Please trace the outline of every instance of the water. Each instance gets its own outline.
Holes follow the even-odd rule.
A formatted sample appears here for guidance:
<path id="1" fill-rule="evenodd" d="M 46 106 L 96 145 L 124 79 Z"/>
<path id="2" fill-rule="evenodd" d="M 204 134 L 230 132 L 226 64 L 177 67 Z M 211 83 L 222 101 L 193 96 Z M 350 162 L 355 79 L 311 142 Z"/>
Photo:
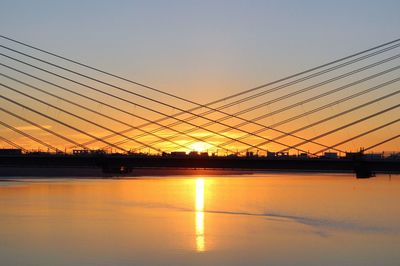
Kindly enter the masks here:
<path id="1" fill-rule="evenodd" d="M 349 175 L 291 174 L 254 175 L 221 177 L 202 176 L 174 177 L 153 177 L 111 180 L 97 179 L 41 179 L 0 182 L 0 265 L 6 265 L 400 265 L 400 176 L 381 176 L 365 180 L 358 180 Z"/>

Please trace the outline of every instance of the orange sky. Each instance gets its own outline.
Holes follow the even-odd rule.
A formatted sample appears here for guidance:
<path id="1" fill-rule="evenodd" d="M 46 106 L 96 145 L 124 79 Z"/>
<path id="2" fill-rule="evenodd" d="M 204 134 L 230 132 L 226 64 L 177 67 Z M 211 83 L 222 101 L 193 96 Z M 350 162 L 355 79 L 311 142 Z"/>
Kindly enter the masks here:
<path id="1" fill-rule="evenodd" d="M 0 10 L 0 23 L 6 25 L 4 34 L 14 38 L 108 71 L 201 104 L 205 104 L 258 86 L 394 39 L 398 33 L 398 3 L 363 3 L 363 13 L 355 2 L 342 1 L 346 8 L 340 8 L 340 4 L 305 1 L 301 3 L 261 2 L 248 3 L 239 0 L 228 5 L 220 3 L 179 3 L 172 1 L 168 4 L 124 3 L 119 6 L 104 4 L 88 5 L 71 1 L 61 4 L 37 4 L 26 9 L 17 21 L 13 13 L 19 7 L 12 3 L 6 3 L 7 8 Z M 255 152 L 279 151 L 302 141 L 298 137 L 280 137 L 281 132 L 293 132 L 302 139 L 308 139 L 400 103 L 399 95 L 395 95 L 305 130 L 295 131 L 302 127 L 396 92 L 398 88 L 397 82 L 344 102 L 340 100 L 400 77 L 398 69 L 369 80 L 303 104 L 296 104 L 371 76 L 399 65 L 399 47 L 309 80 L 278 89 L 284 82 L 258 89 L 250 93 L 220 102 L 211 107 L 216 108 L 262 92 L 263 96 L 220 109 L 227 114 L 239 114 L 240 118 L 225 118 L 225 114 L 214 112 L 204 115 L 207 109 L 202 108 L 190 114 L 176 116 L 183 121 L 193 115 L 201 116 L 183 123 L 173 119 L 163 119 L 157 124 L 146 124 L 197 106 L 196 105 L 108 76 L 1 39 L 0 44 L 54 63 L 113 85 L 111 86 L 82 77 L 2 48 L 0 52 L 56 73 L 66 78 L 57 77 L 1 55 L 0 73 L 30 84 L 48 92 L 67 99 L 69 103 L 31 88 L 0 75 L 0 83 L 44 101 L 40 103 L 5 87 L 0 87 L 1 95 L 23 105 L 19 106 L 0 97 L 2 107 L 81 144 L 92 140 L 86 133 L 99 138 L 134 127 L 141 127 L 125 133 L 131 140 L 120 145 L 121 149 L 145 152 L 206 150 L 212 153 L 225 154 L 250 149 Z M 398 108 L 340 131 L 314 140 L 326 146 L 330 146 L 377 127 L 398 119 Z M 62 150 L 71 150 L 74 145 L 1 111 L 1 120 Z M 367 147 L 393 136 L 400 131 L 399 123 L 395 123 L 371 134 L 338 146 L 343 151 L 355 151 L 362 147 Z M 42 146 L 0 125 L 0 135 L 29 149 L 47 149 Z M 317 84 L 380 61 L 387 60 L 384 64 L 375 66 L 319 86 Z M 34 109 L 82 130 L 79 132 L 31 112 L 22 106 Z M 379 147 L 373 151 L 400 151 L 400 143 L 398 138 Z M 283 124 L 279 123 L 333 102 L 339 102 L 312 114 Z M 107 143 L 95 142 L 87 147 L 97 149 L 122 140 L 122 135 L 107 139 Z M 324 148 L 316 143 L 298 146 L 303 151 L 315 152 Z M 57 87 L 17 72 L 9 66 L 57 85 Z M 120 121 L 114 121 L 78 107 L 75 103 Z M 276 130 L 264 130 L 257 136 L 243 136 L 273 125 Z M 45 104 L 53 105 L 81 117 L 76 118 Z M 240 126 L 244 121 L 262 117 L 257 123 Z M 278 138 L 284 145 L 275 142 L 259 145 L 272 138 Z M 114 20 L 104 20 L 103 13 L 113 14 Z M 173 130 L 156 128 L 173 124 Z M 52 18 L 49 14 L 58 14 L 61 9 L 63 14 Z M 248 112 L 243 111 L 256 106 L 260 107 Z M 4 142 L 0 142 L 0 147 L 10 147 Z M 74 20 L 70 21 L 68 14 L 73 14 Z M 371 12 L 384 15 L 370 16 Z M 294 95 L 299 89 L 305 92 Z M 243 138 L 238 142 L 231 139 Z M 100 127 L 89 122 L 99 123 Z"/>

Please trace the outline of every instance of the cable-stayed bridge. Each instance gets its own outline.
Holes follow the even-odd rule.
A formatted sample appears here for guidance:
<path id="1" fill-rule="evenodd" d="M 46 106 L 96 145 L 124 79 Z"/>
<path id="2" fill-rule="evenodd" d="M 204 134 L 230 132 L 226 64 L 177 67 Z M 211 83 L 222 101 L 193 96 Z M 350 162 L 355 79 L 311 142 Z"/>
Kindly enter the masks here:
<path id="1" fill-rule="evenodd" d="M 185 157 L 196 158 L 200 167 L 211 167 L 239 165 L 250 168 L 262 168 L 264 158 L 281 162 L 284 157 L 313 163 L 308 168 L 319 168 L 314 163 L 315 159 L 332 159 L 361 157 L 360 149 L 370 157 L 393 161 L 398 165 L 400 127 L 399 123 L 400 39 L 381 44 L 283 78 L 204 103 L 193 101 L 189 87 L 184 97 L 114 74 L 5 36 L 0 36 L 0 89 L 0 142 L 3 148 L 0 152 L 7 154 L 18 151 L 29 156 L 44 154 L 59 158 L 98 156 L 129 159 L 131 164 L 137 164 L 140 156 L 142 165 L 149 166 L 161 158 L 178 161 L 173 166 L 186 165 Z M 127 164 L 115 163 L 118 169 L 125 169 Z M 354 168 L 354 164 L 348 164 L 347 168 Z"/>

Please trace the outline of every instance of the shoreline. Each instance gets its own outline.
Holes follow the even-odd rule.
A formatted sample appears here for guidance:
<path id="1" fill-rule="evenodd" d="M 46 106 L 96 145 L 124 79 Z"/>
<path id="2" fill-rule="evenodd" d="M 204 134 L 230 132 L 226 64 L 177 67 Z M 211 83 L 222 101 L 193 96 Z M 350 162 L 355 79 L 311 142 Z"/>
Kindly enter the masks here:
<path id="1" fill-rule="evenodd" d="M 81 178 L 108 179 L 158 176 L 156 177 L 183 176 L 201 176 L 205 175 L 218 176 L 249 175 L 263 174 L 267 173 L 271 174 L 276 173 L 289 173 L 304 174 L 309 173 L 332 174 L 351 174 L 355 175 L 354 171 L 338 170 L 323 170 L 273 169 L 218 169 L 196 168 L 134 168 L 132 172 L 123 174 L 109 173 L 103 173 L 100 168 L 71 168 L 29 167 L 0 167 L 0 181 L 7 181 L 7 179 L 20 179 L 33 178 L 37 179 L 46 178 Z M 390 174 L 384 172 L 376 171 L 376 174 L 399 175 L 400 173 L 394 173 Z"/>

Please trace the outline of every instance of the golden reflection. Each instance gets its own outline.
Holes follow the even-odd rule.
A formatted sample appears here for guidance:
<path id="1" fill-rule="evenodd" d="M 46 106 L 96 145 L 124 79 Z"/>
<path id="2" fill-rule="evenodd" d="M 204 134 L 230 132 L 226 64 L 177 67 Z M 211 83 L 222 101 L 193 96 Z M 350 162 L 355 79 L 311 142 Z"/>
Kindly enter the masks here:
<path id="1" fill-rule="evenodd" d="M 195 211 L 196 209 L 195 216 L 195 220 L 196 242 L 196 250 L 199 252 L 204 252 L 205 250 L 205 245 L 204 224 L 204 187 L 205 183 L 204 179 L 200 178 L 196 180 L 196 192 Z"/>
<path id="2" fill-rule="evenodd" d="M 196 203 L 195 201 L 196 207 L 195 205 L 196 211 L 204 211 L 204 179 L 200 178 L 198 179 L 196 179 Z"/>

